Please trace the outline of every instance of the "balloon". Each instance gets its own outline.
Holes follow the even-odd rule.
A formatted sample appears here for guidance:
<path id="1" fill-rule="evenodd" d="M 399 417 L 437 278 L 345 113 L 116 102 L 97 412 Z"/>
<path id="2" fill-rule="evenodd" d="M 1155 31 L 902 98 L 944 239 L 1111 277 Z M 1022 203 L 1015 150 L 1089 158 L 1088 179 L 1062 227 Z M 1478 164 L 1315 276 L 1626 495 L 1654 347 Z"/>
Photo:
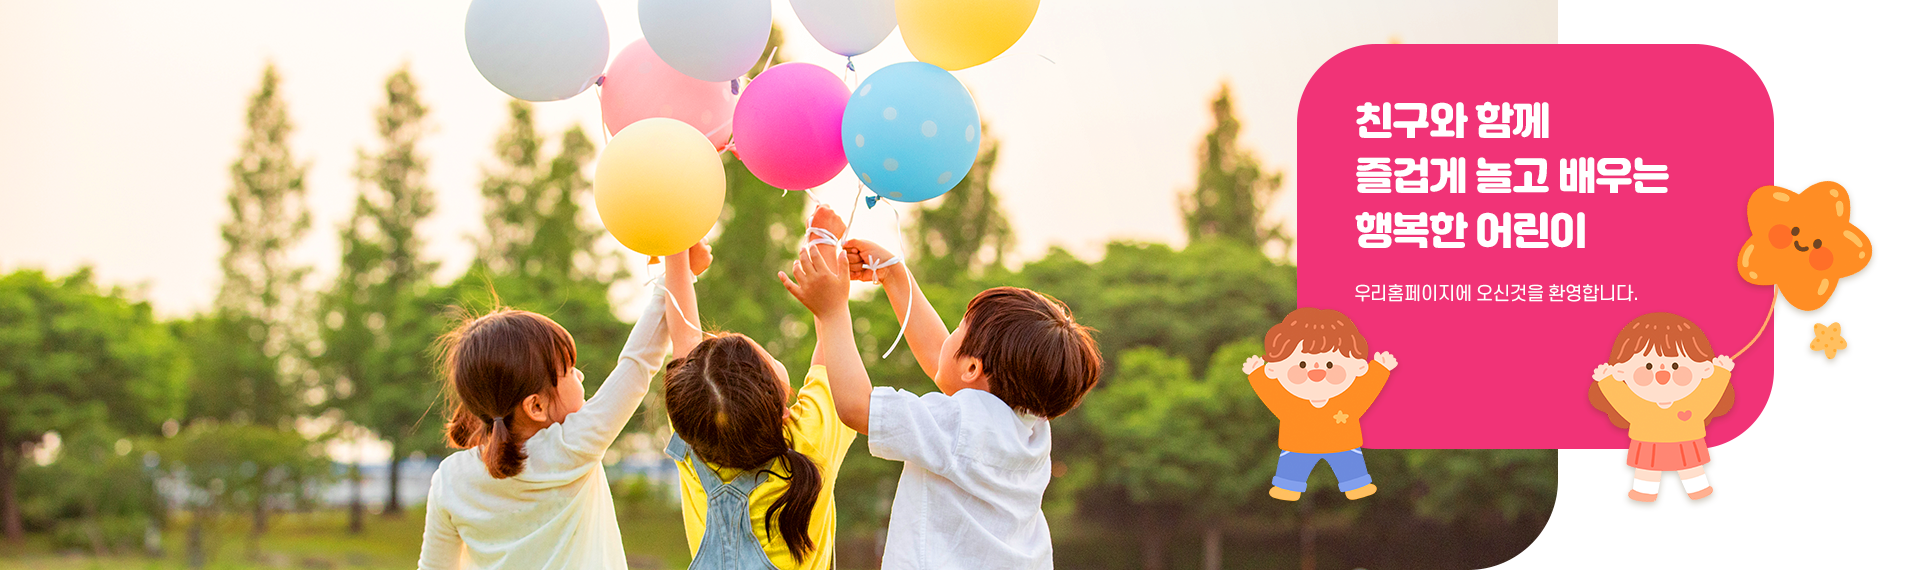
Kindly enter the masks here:
<path id="1" fill-rule="evenodd" d="M 638 14 L 642 32 L 660 58 L 685 75 L 704 81 L 730 81 L 747 73 L 759 60 L 765 48 L 772 29 L 771 0 L 640 0 Z"/>
<path id="2" fill-rule="evenodd" d="M 897 0 L 896 11 L 902 38 L 916 59 L 950 70 L 960 70 L 989 61 L 1009 48 L 1025 33 L 1037 11 L 1040 0 Z"/>
<path id="3" fill-rule="evenodd" d="M 668 118 L 648 118 L 627 126 L 609 141 L 597 168 L 593 188 L 596 208 L 606 229 L 623 245 L 642 254 L 661 256 L 682 252 L 695 244 L 713 227 L 721 211 L 726 185 L 723 165 L 707 139 L 691 125 Z"/>
<path id="4" fill-rule="evenodd" d="M 753 80 L 742 94 L 734 115 L 734 152 L 756 177 L 776 188 L 798 190 L 816 188 L 836 176 L 848 163 L 840 140 L 843 115 L 850 92 L 839 77 L 821 66 L 804 63 L 787 63 L 765 70 Z"/>
<path id="5" fill-rule="evenodd" d="M 904 62 L 886 66 L 865 79 L 848 102 L 841 128 L 841 140 L 847 159 L 862 181 L 880 196 L 895 201 L 918 202 L 941 195 L 956 185 L 969 171 L 979 150 L 980 119 L 970 94 L 950 72 L 923 62 Z"/>
<path id="6" fill-rule="evenodd" d="M 850 57 L 870 51 L 889 36 L 896 27 L 895 4 L 893 0 L 792 0 L 792 8 L 804 27 L 822 46 L 839 55 Z"/>
<path id="7" fill-rule="evenodd" d="M 470 4 L 465 23 L 465 40 L 472 62 L 486 80 L 508 95 L 527 101 L 552 101 L 570 98 L 590 88 L 606 67 L 610 43 L 606 20 L 597 2 L 590 0 L 475 0 Z"/>
<path id="8" fill-rule="evenodd" d="M 705 82 L 683 75 L 659 59 L 648 46 L 645 39 L 639 39 L 622 50 L 606 73 L 600 101 L 604 123 L 609 131 L 616 134 L 632 123 L 646 118 L 667 117 L 687 123 L 703 133 L 716 150 L 725 146 L 733 131 L 732 120 L 736 99 L 728 82 Z"/>

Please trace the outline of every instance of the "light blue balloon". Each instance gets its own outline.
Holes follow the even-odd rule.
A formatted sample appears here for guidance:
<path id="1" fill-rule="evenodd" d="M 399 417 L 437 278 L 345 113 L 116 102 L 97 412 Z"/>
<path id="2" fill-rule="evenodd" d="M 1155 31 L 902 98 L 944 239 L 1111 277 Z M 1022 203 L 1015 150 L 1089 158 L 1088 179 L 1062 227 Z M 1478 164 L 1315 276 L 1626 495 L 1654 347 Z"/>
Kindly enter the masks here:
<path id="1" fill-rule="evenodd" d="M 662 60 L 684 75 L 708 82 L 730 81 L 744 75 L 759 62 L 772 30 L 771 0 L 638 0 L 638 19 L 648 45 Z"/>
<path id="2" fill-rule="evenodd" d="M 844 151 L 852 168 L 863 183 L 884 199 L 903 202 L 917 202 L 936 197 L 953 188 L 970 171 L 980 147 L 980 120 L 975 104 L 966 88 L 947 70 L 922 62 L 906 62 L 889 65 L 867 77 L 851 96 L 843 116 L 842 134 Z"/>
<path id="3" fill-rule="evenodd" d="M 570 98 L 590 88 L 604 72 L 610 55 L 609 34 L 604 14 L 595 0 L 475 0 L 470 4 L 465 25 L 465 39 L 471 60 L 486 80 L 508 95 L 527 101 L 552 101 Z"/>

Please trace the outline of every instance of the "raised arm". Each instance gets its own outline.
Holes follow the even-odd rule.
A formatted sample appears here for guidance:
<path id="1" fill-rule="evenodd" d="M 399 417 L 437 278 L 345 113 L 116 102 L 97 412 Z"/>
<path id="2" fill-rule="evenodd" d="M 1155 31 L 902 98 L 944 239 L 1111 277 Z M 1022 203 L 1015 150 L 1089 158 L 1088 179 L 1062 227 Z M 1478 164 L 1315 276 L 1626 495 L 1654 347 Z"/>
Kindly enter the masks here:
<path id="1" fill-rule="evenodd" d="M 906 326 L 905 339 L 917 362 L 930 379 L 938 372 L 940 351 L 950 333 L 939 314 L 925 297 L 905 263 L 890 263 L 896 256 L 871 241 L 855 239 L 846 241 L 848 263 L 856 266 L 853 277 L 880 283 L 897 317 Z M 888 266 L 875 269 L 879 264 Z"/>
<path id="2" fill-rule="evenodd" d="M 703 271 L 709 263 L 711 254 L 710 248 L 702 242 L 685 252 L 668 256 L 663 262 L 665 272 L 663 279 L 666 289 L 671 295 L 672 305 L 666 315 L 672 346 L 672 358 L 681 358 L 691 351 L 693 347 L 703 340 L 703 333 L 697 326 L 700 321 L 696 293 L 693 286 L 694 276 Z"/>
<path id="3" fill-rule="evenodd" d="M 778 276 L 788 291 L 814 314 L 818 344 L 814 360 L 825 367 L 837 414 L 845 425 L 862 434 L 868 433 L 868 411 L 873 388 L 854 339 L 850 314 L 847 306 L 849 290 L 845 261 L 837 259 L 829 259 L 814 247 L 801 249 L 799 260 L 794 263 L 792 277 L 783 271 Z"/>
<path id="4" fill-rule="evenodd" d="M 618 362 L 607 379 L 579 411 L 569 415 L 563 422 L 563 443 L 569 451 L 590 458 L 598 458 L 622 431 L 647 393 L 652 376 L 659 370 L 669 350 L 667 309 L 665 298 L 666 287 L 663 282 L 651 288 L 644 303 L 644 309 L 620 353 Z"/>

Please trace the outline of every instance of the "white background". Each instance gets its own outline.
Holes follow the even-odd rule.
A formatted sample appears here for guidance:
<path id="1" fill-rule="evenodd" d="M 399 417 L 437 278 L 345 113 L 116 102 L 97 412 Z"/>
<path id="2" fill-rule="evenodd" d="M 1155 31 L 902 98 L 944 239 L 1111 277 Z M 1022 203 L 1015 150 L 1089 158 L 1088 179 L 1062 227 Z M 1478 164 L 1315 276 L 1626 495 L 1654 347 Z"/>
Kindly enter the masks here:
<path id="1" fill-rule="evenodd" d="M 1623 450 L 1569 450 L 1560 452 L 1558 501 L 1550 522 L 1531 548 L 1500 568 L 1771 568 L 1914 567 L 1911 542 L 1917 529 L 1913 443 L 1917 376 L 1908 365 L 1914 354 L 1915 234 L 1916 166 L 1920 166 L 1920 98 L 1920 50 L 1914 43 L 1917 15 L 1911 5 L 1845 7 L 1827 3 L 1787 4 L 1561 1 L 1559 11 L 1560 43 L 1699 43 L 1719 46 L 1742 58 L 1760 75 L 1771 95 L 1775 114 L 1775 184 L 1797 190 L 1827 179 L 1845 184 L 1855 202 L 1853 220 L 1873 241 L 1876 253 L 1867 270 L 1843 280 L 1827 305 L 1808 314 L 1776 300 L 1777 373 L 1771 398 L 1759 420 L 1739 438 L 1713 450 L 1709 473 L 1717 493 L 1699 502 L 1688 500 L 1670 475 L 1656 504 L 1628 501 L 1629 474 Z M 1841 322 L 1850 347 L 1831 361 L 1807 348 L 1814 323 Z M 1616 69 L 1593 69 L 1596 88 L 1658 90 L 1660 85 L 1635 84 L 1629 64 Z"/>

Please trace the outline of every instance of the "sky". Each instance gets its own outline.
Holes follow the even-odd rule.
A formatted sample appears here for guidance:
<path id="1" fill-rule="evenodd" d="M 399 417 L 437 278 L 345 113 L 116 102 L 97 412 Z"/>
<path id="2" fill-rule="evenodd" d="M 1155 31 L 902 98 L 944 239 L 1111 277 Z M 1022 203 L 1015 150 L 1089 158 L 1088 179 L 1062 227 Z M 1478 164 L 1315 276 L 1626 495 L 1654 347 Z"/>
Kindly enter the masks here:
<path id="1" fill-rule="evenodd" d="M 375 148 L 373 112 L 383 99 L 383 79 L 404 64 L 412 71 L 429 108 L 432 133 L 422 144 L 440 207 L 423 229 L 428 256 L 442 261 L 442 280 L 466 269 L 482 226 L 478 185 L 509 100 L 480 76 L 466 55 L 463 32 L 466 2 L 414 0 L 307 2 L 0 1 L 0 156 L 0 272 L 32 267 L 62 274 L 89 264 L 100 278 L 150 300 L 163 316 L 183 316 L 209 307 L 219 284 L 220 225 L 227 217 L 228 168 L 243 136 L 245 104 L 268 61 L 279 67 L 294 127 L 292 151 L 310 166 L 307 181 L 315 226 L 294 256 L 316 267 L 313 288 L 327 283 L 338 264 L 337 231 L 360 188 L 351 175 L 358 150 Z M 1293 171 L 1298 96 L 1320 63 L 1347 48 L 1368 43 L 1555 43 L 1556 4 L 1538 0 L 1421 2 L 1046 0 L 1024 38 L 992 62 L 957 72 L 1002 147 L 994 184 L 1016 233 L 1015 261 L 1036 258 L 1053 245 L 1092 258 L 1113 238 L 1184 243 L 1177 196 L 1193 184 L 1200 140 L 1211 125 L 1208 103 L 1223 83 L 1232 85 L 1242 125 L 1241 141 L 1271 169 Z M 555 145 L 558 133 L 576 123 L 598 132 L 599 106 L 591 91 L 569 100 L 535 104 L 539 125 Z M 774 17 L 788 39 L 781 56 L 842 71 L 845 61 L 813 42 L 784 1 L 774 1 Z M 614 52 L 640 37 L 635 0 L 603 1 Z M 891 245 L 900 238 L 885 208 L 859 214 L 852 233 Z M 896 33 L 874 51 L 853 59 L 863 74 L 911 57 Z M 845 214 L 856 188 L 849 171 L 815 192 Z M 1272 212 L 1280 220 L 1292 210 L 1290 178 Z"/>

